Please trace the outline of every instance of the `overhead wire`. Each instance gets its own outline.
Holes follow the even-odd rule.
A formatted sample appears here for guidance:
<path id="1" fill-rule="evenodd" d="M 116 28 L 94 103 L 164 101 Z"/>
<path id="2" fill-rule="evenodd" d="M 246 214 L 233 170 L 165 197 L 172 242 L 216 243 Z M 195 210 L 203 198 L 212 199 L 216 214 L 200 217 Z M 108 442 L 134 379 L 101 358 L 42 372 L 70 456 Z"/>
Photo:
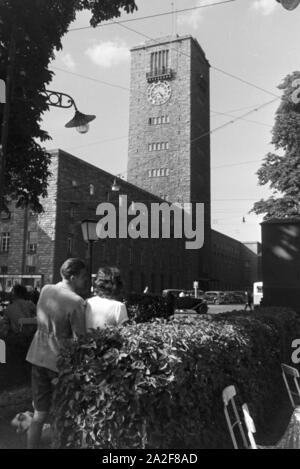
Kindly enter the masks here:
<path id="1" fill-rule="evenodd" d="M 114 22 L 115 21 L 110 21 L 106 23 L 102 23 L 94 27 L 90 25 L 89 26 L 74 28 L 70 28 L 67 32 L 73 32 L 102 27 L 110 26 L 116 23 L 121 24 L 131 22 L 141 21 L 146 19 L 150 19 L 164 16 L 177 14 L 184 13 L 205 8 L 222 5 L 228 3 L 232 3 L 238 0 L 225 0 L 217 2 L 206 4 L 188 8 L 177 10 L 172 10 L 165 12 L 150 15 L 142 16 L 144 17 L 130 18 L 125 20 L 121 20 Z"/>

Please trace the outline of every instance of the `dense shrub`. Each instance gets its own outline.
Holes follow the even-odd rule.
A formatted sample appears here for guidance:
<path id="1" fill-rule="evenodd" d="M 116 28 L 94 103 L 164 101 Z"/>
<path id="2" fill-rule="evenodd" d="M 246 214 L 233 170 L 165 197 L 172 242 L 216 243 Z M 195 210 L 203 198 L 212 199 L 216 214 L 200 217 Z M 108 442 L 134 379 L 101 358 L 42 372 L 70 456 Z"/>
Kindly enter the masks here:
<path id="1" fill-rule="evenodd" d="M 231 446 L 224 418 L 221 391 L 229 384 L 236 385 L 240 397 L 248 403 L 258 428 L 267 429 L 270 417 L 276 412 L 285 393 L 282 383 L 280 364 L 283 360 L 290 364 L 291 343 L 294 338 L 300 337 L 300 319 L 294 312 L 287 310 L 262 309 L 255 313 L 240 313 L 216 316 L 204 315 L 192 319 L 156 320 L 150 323 L 130 324 L 120 330 L 112 329 L 94 332 L 69 347 L 61 357 L 59 364 L 60 371 L 54 398 L 54 424 L 56 431 L 55 447 L 90 448 L 155 448 L 159 449 L 224 448 Z"/>
<path id="2" fill-rule="evenodd" d="M 6 350 L 6 364 L 0 364 L 0 392 L 19 385 L 23 385 L 30 382 L 31 368 L 30 364 L 26 360 L 27 352 L 32 338 L 25 337 L 20 334 L 10 334 L 5 338 Z"/>
<path id="3" fill-rule="evenodd" d="M 154 318 L 167 318 L 174 313 L 174 311 L 171 306 L 168 302 L 166 298 L 157 295 L 147 294 L 131 294 L 124 301 L 126 305 L 128 313 L 129 319 L 135 322 L 147 322 Z"/>

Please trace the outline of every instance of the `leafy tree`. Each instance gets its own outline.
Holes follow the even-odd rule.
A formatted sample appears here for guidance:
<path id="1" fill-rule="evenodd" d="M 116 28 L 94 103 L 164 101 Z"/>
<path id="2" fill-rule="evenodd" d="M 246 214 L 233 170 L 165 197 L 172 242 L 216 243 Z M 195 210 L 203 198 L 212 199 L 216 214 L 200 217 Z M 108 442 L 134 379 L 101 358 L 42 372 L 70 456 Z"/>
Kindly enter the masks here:
<path id="1" fill-rule="evenodd" d="M 50 154 L 37 141 L 45 142 L 51 138 L 47 132 L 41 128 L 42 115 L 49 107 L 42 93 L 51 81 L 53 73 L 48 70 L 49 65 L 54 56 L 54 52 L 62 48 L 61 40 L 79 11 L 88 10 L 93 14 L 90 23 L 94 27 L 102 21 L 120 16 L 122 9 L 131 14 L 136 8 L 135 0 L 0 0 L 0 77 L 6 79 L 12 40 L 16 42 L 15 59 L 12 64 L 12 94 L 10 102 L 11 107 L 9 121 L 9 129 L 5 177 L 5 195 L 11 197 L 16 200 L 18 206 L 29 204 L 37 211 L 43 210 L 39 198 L 47 196 L 47 179 L 49 175 Z M 4 105 L 0 105 L 0 122 L 2 122 Z"/>
<path id="2" fill-rule="evenodd" d="M 260 186 L 269 184 L 273 192 L 271 196 L 265 200 L 261 200 L 255 203 L 251 211 L 257 214 L 265 214 L 263 219 L 277 218 L 300 217 L 300 72 L 294 72 L 287 76 L 279 87 L 283 92 L 281 102 L 276 114 L 275 123 L 272 132 L 273 137 L 271 142 L 275 147 L 276 151 L 280 151 L 280 154 L 270 153 L 266 156 L 261 167 L 257 173 Z"/>

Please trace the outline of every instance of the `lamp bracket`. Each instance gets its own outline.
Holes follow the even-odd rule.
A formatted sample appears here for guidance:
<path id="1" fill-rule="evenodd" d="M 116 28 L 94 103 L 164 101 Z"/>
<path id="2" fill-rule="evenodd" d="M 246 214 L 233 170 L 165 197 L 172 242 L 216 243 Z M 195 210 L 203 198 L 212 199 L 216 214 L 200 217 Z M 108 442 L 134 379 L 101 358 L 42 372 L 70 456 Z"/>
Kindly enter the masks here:
<path id="1" fill-rule="evenodd" d="M 45 90 L 41 93 L 47 98 L 47 105 L 52 106 L 60 108 L 71 108 L 73 105 L 77 111 L 77 108 L 74 99 L 70 96 L 64 93 L 49 90 Z"/>

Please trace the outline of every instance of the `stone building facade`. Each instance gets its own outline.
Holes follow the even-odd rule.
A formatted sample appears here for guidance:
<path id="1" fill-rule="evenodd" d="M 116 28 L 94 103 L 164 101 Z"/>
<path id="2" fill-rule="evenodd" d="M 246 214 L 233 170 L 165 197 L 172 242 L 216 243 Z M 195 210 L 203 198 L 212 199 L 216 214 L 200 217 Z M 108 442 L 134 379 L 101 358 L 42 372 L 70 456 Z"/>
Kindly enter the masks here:
<path id="1" fill-rule="evenodd" d="M 211 211 L 210 192 L 210 91 L 209 64 L 201 47 L 192 36 L 173 36 L 147 42 L 131 50 L 131 77 L 128 169 L 128 181 L 171 202 L 204 203 L 204 226 L 205 240 L 203 248 L 196 252 L 188 252 L 191 278 L 200 278 L 204 288 L 208 287 L 211 248 L 210 244 L 211 230 L 210 215 Z"/>
<path id="2" fill-rule="evenodd" d="M 27 209 L 16 209 L 12 204 L 10 219 L 0 218 L 0 283 L 5 286 L 21 279 L 23 283 L 36 284 L 59 281 L 59 266 L 67 257 L 80 257 L 88 260 L 88 250 L 81 233 L 81 220 L 88 218 L 96 218 L 96 208 L 101 203 L 110 201 L 118 208 L 119 194 L 127 194 L 129 202 L 158 203 L 165 201 L 172 203 L 190 203 L 194 210 L 196 202 L 204 204 L 204 246 L 197 250 L 186 250 L 184 239 L 129 239 L 107 239 L 96 242 L 94 247 L 93 270 L 102 265 L 118 265 L 122 271 L 126 290 L 142 291 L 147 284 L 152 292 L 159 292 L 164 288 L 191 289 L 195 280 L 199 282 L 199 289 L 223 288 L 240 289 L 251 284 L 255 274 L 257 255 L 237 241 L 211 230 L 210 159 L 210 89 L 209 64 L 202 49 L 196 40 L 189 35 L 167 37 L 132 48 L 130 99 L 128 174 L 128 182 L 119 179 L 120 193 L 111 192 L 114 176 L 61 150 L 52 152 L 51 175 L 49 179 L 48 196 L 42 202 L 45 211 L 38 216 Z"/>
<path id="3" fill-rule="evenodd" d="M 242 243 L 212 229 L 211 257 L 212 261 L 211 274 L 212 279 L 211 286 L 211 290 L 244 290 L 252 288 L 253 283 L 262 279 L 261 266 L 261 244 L 257 242 Z"/>
<path id="4" fill-rule="evenodd" d="M 81 224 L 82 219 L 100 219 L 95 215 L 99 203 L 110 202 L 118 209 L 120 195 L 127 195 L 128 204 L 141 202 L 148 206 L 151 202 L 162 203 L 161 199 L 123 180 L 117 180 L 121 190 L 116 193 L 111 190 L 114 176 L 63 151 L 59 150 L 52 153 L 51 176 L 49 180 L 48 197 L 43 200 L 44 213 L 37 215 L 26 209 L 17 209 L 12 205 L 9 219 L 0 221 L 0 281 L 2 285 L 9 282 L 8 287 L 22 277 L 22 282 L 33 285 L 41 283 L 55 282 L 60 279 L 59 268 L 68 257 L 80 257 L 88 261 L 88 248 L 82 237 Z M 93 270 L 94 274 L 99 266 L 114 265 L 120 268 L 124 277 L 125 290 L 141 292 L 148 285 L 153 292 L 159 292 L 164 288 L 192 288 L 187 274 L 189 270 L 185 255 L 185 239 L 128 239 L 107 239 L 97 241 L 94 246 L 93 259 Z"/>

